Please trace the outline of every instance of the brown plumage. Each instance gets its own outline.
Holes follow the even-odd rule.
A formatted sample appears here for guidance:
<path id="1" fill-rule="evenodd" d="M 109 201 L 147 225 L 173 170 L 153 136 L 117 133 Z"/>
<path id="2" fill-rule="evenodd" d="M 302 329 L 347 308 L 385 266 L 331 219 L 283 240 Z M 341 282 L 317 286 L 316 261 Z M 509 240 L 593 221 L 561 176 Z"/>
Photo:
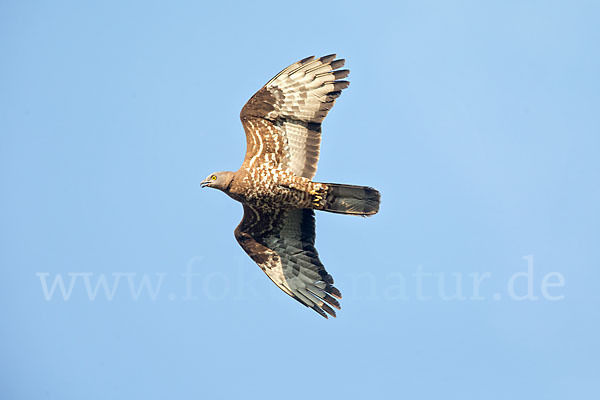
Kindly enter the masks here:
<path id="1" fill-rule="evenodd" d="M 327 314 L 336 317 L 334 308 L 340 309 L 341 292 L 333 286 L 334 281 L 320 261 L 315 245 L 315 210 L 354 215 L 369 216 L 379 212 L 380 193 L 371 187 L 312 182 L 317 169 L 321 137 L 321 124 L 337 98 L 350 83 L 342 79 L 349 75 L 349 70 L 340 70 L 345 60 L 336 60 L 333 54 L 316 59 L 309 57 L 287 67 L 260 89 L 243 107 L 240 116 L 246 135 L 247 148 L 243 165 L 235 172 L 228 171 L 212 173 L 201 185 L 218 189 L 243 204 L 244 216 L 235 231 L 235 236 L 240 245 L 276 285 L 293 298 L 327 318 Z"/>

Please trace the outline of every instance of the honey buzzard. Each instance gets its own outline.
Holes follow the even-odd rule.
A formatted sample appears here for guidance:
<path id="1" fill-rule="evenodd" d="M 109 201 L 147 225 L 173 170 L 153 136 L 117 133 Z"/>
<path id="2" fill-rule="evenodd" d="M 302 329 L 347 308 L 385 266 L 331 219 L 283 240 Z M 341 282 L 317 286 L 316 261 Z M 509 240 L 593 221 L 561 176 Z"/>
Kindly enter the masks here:
<path id="1" fill-rule="evenodd" d="M 239 244 L 281 290 L 324 317 L 337 315 L 332 307 L 339 309 L 340 291 L 333 286 L 334 280 L 321 263 L 315 245 L 315 210 L 354 215 L 369 216 L 379 212 L 380 192 L 370 187 L 313 182 L 317 167 L 321 138 L 321 124 L 337 98 L 350 83 L 341 79 L 348 76 L 350 70 L 340 69 L 346 61 L 342 59 L 336 60 L 334 54 L 319 58 L 309 57 L 287 67 L 260 89 L 243 107 L 240 116 L 246 135 L 247 149 L 243 163 L 237 172 L 226 171 L 213 173 L 201 182 L 202 187 L 211 187 L 222 191 L 243 204 L 244 216 L 234 233 Z"/>

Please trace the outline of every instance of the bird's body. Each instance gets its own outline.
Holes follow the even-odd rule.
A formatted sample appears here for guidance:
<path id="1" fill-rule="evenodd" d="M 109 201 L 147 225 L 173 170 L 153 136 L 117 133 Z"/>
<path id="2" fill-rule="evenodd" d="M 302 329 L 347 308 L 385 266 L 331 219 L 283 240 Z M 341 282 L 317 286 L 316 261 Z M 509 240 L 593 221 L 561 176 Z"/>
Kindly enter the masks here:
<path id="1" fill-rule="evenodd" d="M 326 317 L 335 313 L 331 307 L 339 308 L 340 291 L 333 286 L 333 278 L 326 271 L 315 248 L 315 231 L 314 210 L 346 214 L 368 216 L 378 212 L 380 197 L 379 192 L 371 187 L 314 182 L 321 138 L 321 123 L 348 82 L 339 79 L 348 76 L 349 70 L 337 70 L 344 64 L 344 60 L 335 60 L 335 54 L 317 59 L 310 57 L 289 66 L 260 89 L 243 107 L 240 117 L 246 133 L 247 149 L 243 165 L 235 172 L 226 171 L 211 174 L 201 185 L 219 189 L 244 205 L 244 217 L 235 230 L 235 236 L 240 245 L 276 285 L 295 299 Z"/>
<path id="2" fill-rule="evenodd" d="M 231 186 L 227 194 L 236 200 L 254 207 L 261 208 L 270 207 L 274 204 L 278 204 L 280 208 L 310 208 L 311 204 L 311 198 L 310 191 L 314 190 L 322 185 L 312 182 L 308 178 L 299 177 L 288 171 L 282 171 L 275 169 L 266 168 L 263 166 L 255 169 L 241 169 L 236 172 Z"/>

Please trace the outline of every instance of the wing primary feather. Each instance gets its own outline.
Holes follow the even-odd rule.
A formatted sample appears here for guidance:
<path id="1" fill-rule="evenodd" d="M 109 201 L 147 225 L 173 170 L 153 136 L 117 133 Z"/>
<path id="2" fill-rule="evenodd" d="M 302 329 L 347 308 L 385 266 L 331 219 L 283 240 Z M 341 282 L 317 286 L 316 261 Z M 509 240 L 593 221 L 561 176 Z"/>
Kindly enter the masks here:
<path id="1" fill-rule="evenodd" d="M 349 75 L 350 71 L 351 70 L 345 69 L 343 70 L 341 70 L 333 71 L 334 79 L 337 80 L 345 78 Z"/>
<path id="2" fill-rule="evenodd" d="M 324 56 L 320 57 L 319 61 L 320 60 L 323 64 L 326 64 L 333 60 L 334 60 L 337 55 L 334 53 L 335 54 L 331 54 Z"/>
<path id="3" fill-rule="evenodd" d="M 331 65 L 332 70 L 335 70 L 345 65 L 345 59 L 341 59 L 331 62 L 330 66 Z"/>
<path id="4" fill-rule="evenodd" d="M 307 70 L 312 65 L 320 62 L 320 59 L 312 59 L 315 57 L 311 57 L 307 62 L 303 63 L 297 68 L 289 71 L 288 73 L 288 77 L 290 77 L 295 74 L 302 70 Z"/>
<path id="5" fill-rule="evenodd" d="M 314 54 L 313 56 L 309 56 L 299 61 L 300 64 L 304 64 L 314 59 L 315 58 Z"/>
<path id="6" fill-rule="evenodd" d="M 333 83 L 334 89 L 334 91 L 340 91 L 346 88 L 350 85 L 350 82 L 348 81 L 336 81 Z"/>
<path id="7" fill-rule="evenodd" d="M 337 298 L 338 299 L 342 299 L 342 295 L 340 291 L 335 287 L 331 285 L 327 285 L 324 290 L 328 293 Z"/>
<path id="8" fill-rule="evenodd" d="M 303 303 L 307 306 L 310 307 L 314 306 L 317 303 L 311 299 L 306 295 L 303 292 L 303 290 L 298 289 L 294 291 L 294 295 Z"/>
<path id="9" fill-rule="evenodd" d="M 315 311 L 320 315 L 326 319 L 328 319 L 328 317 L 327 315 L 322 309 L 315 305 L 309 308 L 311 308 Z"/>
<path id="10" fill-rule="evenodd" d="M 336 316 L 336 314 L 334 310 L 326 304 L 322 304 L 320 307 L 327 313 L 333 317 L 335 318 Z"/>

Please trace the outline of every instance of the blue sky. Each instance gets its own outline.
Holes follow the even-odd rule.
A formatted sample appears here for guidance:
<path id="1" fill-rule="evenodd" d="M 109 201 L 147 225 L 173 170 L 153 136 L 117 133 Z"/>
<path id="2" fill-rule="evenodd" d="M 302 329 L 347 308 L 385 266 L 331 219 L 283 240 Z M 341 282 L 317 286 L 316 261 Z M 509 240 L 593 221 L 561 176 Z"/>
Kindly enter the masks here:
<path id="1" fill-rule="evenodd" d="M 557 399 L 598 397 L 599 241 L 600 58 L 598 54 L 600 5 L 592 1 L 460 1 L 271 3 L 133 2 L 3 2 L 0 6 L 0 267 L 0 392 L 5 399 L 230 398 L 342 398 Z M 317 181 L 372 185 L 382 192 L 381 212 L 369 220 L 322 213 L 317 216 L 317 248 L 344 296 L 338 318 L 326 321 L 280 292 L 238 246 L 232 232 L 242 216 L 241 206 L 217 191 L 200 189 L 199 182 L 212 171 L 239 168 L 246 144 L 238 114 L 246 100 L 279 70 L 306 56 L 334 53 L 347 59 L 351 83 L 325 122 Z"/>

